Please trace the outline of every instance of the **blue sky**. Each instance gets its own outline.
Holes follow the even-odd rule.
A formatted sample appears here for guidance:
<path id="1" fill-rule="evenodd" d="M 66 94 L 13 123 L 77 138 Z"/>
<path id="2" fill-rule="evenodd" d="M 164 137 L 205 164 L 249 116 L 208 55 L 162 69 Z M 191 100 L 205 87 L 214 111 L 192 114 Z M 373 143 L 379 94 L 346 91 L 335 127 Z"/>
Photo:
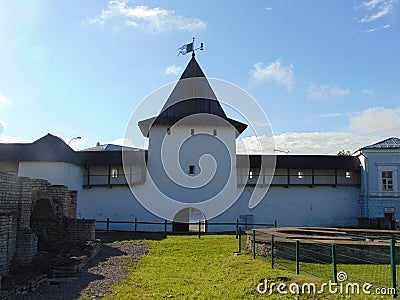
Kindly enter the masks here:
<path id="1" fill-rule="evenodd" d="M 74 140 L 71 144 L 76 150 L 92 146 L 97 142 L 121 142 L 131 114 L 144 97 L 159 87 L 178 79 L 190 56 L 177 56 L 177 48 L 195 37 L 197 43 L 204 42 L 205 50 L 197 53 L 196 58 L 207 76 L 228 81 L 244 89 L 258 101 L 270 121 L 275 138 L 276 148 L 293 153 L 335 154 L 340 149 L 352 150 L 391 136 L 400 136 L 400 54 L 400 0 L 334 1 L 307 0 L 287 1 L 280 0 L 244 2 L 218 1 L 77 1 L 27 1 L 0 1 L 0 142 L 31 142 L 49 132 L 67 140 L 76 136 L 82 136 L 82 140 Z M 255 137 L 243 136 L 243 140 L 250 149 L 254 146 Z"/>

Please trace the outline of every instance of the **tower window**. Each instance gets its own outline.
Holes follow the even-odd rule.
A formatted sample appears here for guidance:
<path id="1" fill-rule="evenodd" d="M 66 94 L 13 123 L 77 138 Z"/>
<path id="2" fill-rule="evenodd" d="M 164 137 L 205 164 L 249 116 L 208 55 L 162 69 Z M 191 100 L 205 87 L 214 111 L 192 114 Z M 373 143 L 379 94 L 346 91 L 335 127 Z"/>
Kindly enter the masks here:
<path id="1" fill-rule="evenodd" d="M 213 129 L 213 136 L 217 136 L 217 130 L 215 129 Z"/>
<path id="2" fill-rule="evenodd" d="M 167 128 L 167 135 L 170 135 L 171 133 L 171 129 L 169 128 Z"/>
<path id="3" fill-rule="evenodd" d="M 252 179 L 253 177 L 253 172 L 251 170 L 249 173 L 249 178 Z"/>
<path id="4" fill-rule="evenodd" d="M 195 166 L 194 165 L 190 165 L 189 168 L 189 174 L 193 175 L 194 173 L 195 175 Z"/>
<path id="5" fill-rule="evenodd" d="M 113 178 L 117 178 L 118 176 L 118 169 L 114 168 L 111 170 L 111 177 Z"/>
<path id="6" fill-rule="evenodd" d="M 299 171 L 298 173 L 298 177 L 299 179 L 303 179 L 304 177 L 304 171 Z"/>
<path id="7" fill-rule="evenodd" d="M 191 134 L 193 137 L 194 133 L 194 129 L 191 129 Z"/>
<path id="8" fill-rule="evenodd" d="M 350 171 L 346 171 L 345 176 L 345 177 L 349 179 L 350 177 L 351 179 L 351 175 L 352 175 Z"/>

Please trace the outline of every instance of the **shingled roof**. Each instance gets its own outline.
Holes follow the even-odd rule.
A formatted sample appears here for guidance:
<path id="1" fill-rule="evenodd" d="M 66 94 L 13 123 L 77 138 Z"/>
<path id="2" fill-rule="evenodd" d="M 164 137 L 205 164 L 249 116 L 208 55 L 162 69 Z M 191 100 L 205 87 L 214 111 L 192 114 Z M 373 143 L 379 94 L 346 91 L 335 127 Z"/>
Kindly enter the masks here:
<path id="1" fill-rule="evenodd" d="M 188 116 L 202 113 L 210 115 L 210 120 L 216 125 L 221 126 L 232 125 L 240 134 L 246 129 L 247 125 L 227 117 L 224 111 L 208 81 L 196 60 L 195 57 L 192 57 L 176 85 L 167 100 L 158 116 L 141 121 L 138 124 L 141 131 L 144 136 L 148 136 L 148 132 L 153 125 L 162 125 L 171 126 L 180 120 Z M 211 116 L 217 116 L 220 118 L 211 118 Z"/>
<path id="2" fill-rule="evenodd" d="M 366 146 L 362 148 L 361 149 L 361 150 L 366 149 L 400 149 L 400 139 L 395 137 L 390 137 L 392 138 L 389 138 L 371 145 Z"/>
<path id="3" fill-rule="evenodd" d="M 100 144 L 102 145 L 97 145 L 93 147 L 87 148 L 80 151 L 120 151 L 124 150 L 135 151 L 142 151 L 143 149 L 132 147 L 124 146 L 113 144 Z"/>

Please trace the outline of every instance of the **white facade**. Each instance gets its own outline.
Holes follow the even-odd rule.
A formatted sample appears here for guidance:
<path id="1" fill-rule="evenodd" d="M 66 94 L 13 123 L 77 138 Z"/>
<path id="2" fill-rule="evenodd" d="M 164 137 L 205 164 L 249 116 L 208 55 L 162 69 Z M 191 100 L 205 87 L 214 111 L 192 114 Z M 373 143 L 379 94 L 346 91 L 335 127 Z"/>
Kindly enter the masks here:
<path id="1" fill-rule="evenodd" d="M 48 180 L 51 184 L 58 185 L 63 185 L 67 186 L 71 190 L 75 190 L 79 191 L 82 190 L 83 182 L 83 168 L 80 166 L 74 164 L 61 162 L 20 162 L 18 168 L 18 176 L 23 176 L 33 178 L 44 179 Z"/>
<path id="2" fill-rule="evenodd" d="M 276 169 L 267 168 L 260 162 L 268 157 L 256 155 L 244 158 L 236 154 L 236 138 L 245 129 L 246 125 L 228 118 L 215 100 L 210 101 L 207 95 L 215 96 L 204 76 L 195 92 L 201 97 L 190 99 L 186 104 L 179 107 L 175 98 L 182 93 L 176 88 L 171 95 L 175 97 L 172 105 L 161 112 L 159 116 L 138 123 L 142 133 L 149 138 L 149 150 L 131 149 L 128 154 L 132 159 L 126 163 L 121 147 L 114 145 L 107 147 L 96 147 L 82 151 L 75 152 L 60 139 L 50 134 L 28 145 L 0 145 L 0 171 L 17 172 L 19 176 L 48 179 L 52 184 L 62 184 L 78 192 L 77 218 L 91 218 L 101 221 L 155 222 L 160 224 L 137 224 L 137 230 L 150 231 L 164 231 L 165 220 L 179 222 L 198 220 L 209 222 L 201 230 L 216 231 L 234 230 L 232 225 L 214 225 L 213 223 L 233 223 L 238 219 L 246 225 L 277 222 L 278 226 L 356 226 L 359 217 L 380 217 L 385 212 L 394 211 L 395 216 L 400 218 L 400 208 L 397 204 L 400 185 L 400 151 L 395 149 L 380 151 L 373 149 L 363 149 L 361 157 L 315 156 L 282 155 L 276 157 Z M 204 75 L 193 58 L 184 73 L 187 78 L 191 73 Z M 196 113 L 193 109 L 208 110 L 209 117 L 181 120 Z M 112 229 L 133 230 L 133 223 L 112 224 Z M 255 195 L 262 200 L 256 205 L 250 205 L 249 201 Z M 184 93 L 188 98 L 194 87 L 186 84 Z M 99 223 L 98 228 L 105 228 L 105 223 Z M 212 201 L 212 205 L 204 205 Z"/>

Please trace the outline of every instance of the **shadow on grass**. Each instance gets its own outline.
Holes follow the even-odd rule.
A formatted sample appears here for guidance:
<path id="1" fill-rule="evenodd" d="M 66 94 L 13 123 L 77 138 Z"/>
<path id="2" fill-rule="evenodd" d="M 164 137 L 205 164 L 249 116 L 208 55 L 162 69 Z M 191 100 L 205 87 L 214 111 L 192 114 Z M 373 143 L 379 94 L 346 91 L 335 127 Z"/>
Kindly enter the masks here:
<path id="1" fill-rule="evenodd" d="M 108 232 L 102 231 L 96 231 L 96 239 L 99 239 L 104 243 L 114 242 L 128 240 L 162 240 L 166 238 L 167 234 L 163 233 L 153 232 L 146 232 L 118 231 L 112 231 Z"/>
<path id="2" fill-rule="evenodd" d="M 121 241 L 128 240 L 162 240 L 172 235 L 176 236 L 189 235 L 197 236 L 199 234 L 196 232 L 170 232 L 166 233 L 160 232 L 145 232 L 135 231 L 137 232 L 129 231 L 112 231 L 108 232 L 104 231 L 96 231 L 96 239 L 100 239 L 104 243 Z M 201 237 L 211 235 L 235 235 L 235 233 L 230 231 L 228 232 L 213 232 L 201 233 Z"/>

